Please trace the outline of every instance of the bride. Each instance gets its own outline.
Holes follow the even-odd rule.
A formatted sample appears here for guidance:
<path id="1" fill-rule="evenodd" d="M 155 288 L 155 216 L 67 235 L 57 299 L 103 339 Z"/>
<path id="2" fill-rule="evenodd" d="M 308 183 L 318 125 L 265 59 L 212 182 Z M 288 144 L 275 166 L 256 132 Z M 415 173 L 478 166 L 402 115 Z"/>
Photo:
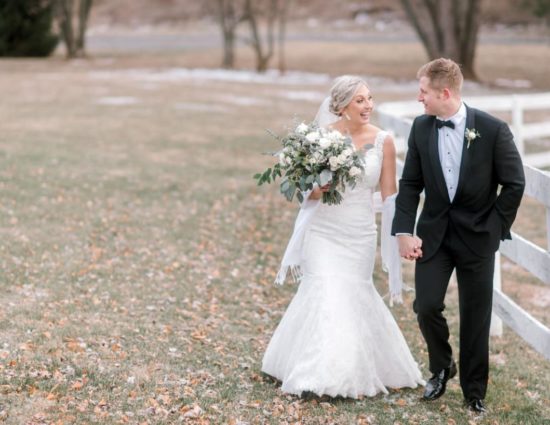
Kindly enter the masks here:
<path id="1" fill-rule="evenodd" d="M 302 396 L 308 394 L 348 397 L 373 396 L 379 393 L 388 393 L 387 388 L 415 387 L 424 384 L 418 367 L 396 322 L 373 285 L 372 277 L 376 253 L 377 233 L 373 195 L 374 189 L 379 184 L 385 208 L 394 200 L 396 191 L 395 147 L 391 136 L 370 123 L 373 100 L 366 82 L 356 76 L 341 76 L 335 80 L 328 102 L 328 112 L 322 106 L 317 118 L 319 125 L 325 126 L 331 120 L 330 127 L 350 136 L 357 150 L 365 152 L 365 172 L 360 182 L 353 188 L 346 188 L 343 201 L 337 205 L 328 205 L 319 201 L 327 187 L 315 188 L 304 202 L 277 279 L 284 280 L 287 268 L 299 269 L 301 277 L 297 292 L 274 333 L 263 358 L 262 371 L 281 381 L 283 392 Z"/>

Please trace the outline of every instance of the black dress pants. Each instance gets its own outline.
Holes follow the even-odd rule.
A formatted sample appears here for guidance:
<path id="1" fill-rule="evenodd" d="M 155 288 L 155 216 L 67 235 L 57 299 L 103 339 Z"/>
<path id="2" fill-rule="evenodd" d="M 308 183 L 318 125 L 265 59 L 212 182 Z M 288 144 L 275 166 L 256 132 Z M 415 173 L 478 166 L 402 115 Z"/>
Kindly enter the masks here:
<path id="1" fill-rule="evenodd" d="M 436 373 L 450 365 L 452 360 L 452 349 L 449 343 L 449 329 L 443 313 L 445 306 L 444 301 L 450 277 L 455 268 L 459 294 L 460 334 L 460 352 L 459 359 L 460 381 L 463 394 L 466 400 L 473 398 L 485 399 L 489 369 L 489 332 L 492 309 L 493 277 L 494 271 L 494 254 L 486 258 L 477 256 L 468 248 L 450 223 L 441 246 L 434 256 L 423 262 L 417 262 L 415 269 L 415 277 L 416 297 L 414 306 L 420 329 L 428 347 L 430 372 Z"/>

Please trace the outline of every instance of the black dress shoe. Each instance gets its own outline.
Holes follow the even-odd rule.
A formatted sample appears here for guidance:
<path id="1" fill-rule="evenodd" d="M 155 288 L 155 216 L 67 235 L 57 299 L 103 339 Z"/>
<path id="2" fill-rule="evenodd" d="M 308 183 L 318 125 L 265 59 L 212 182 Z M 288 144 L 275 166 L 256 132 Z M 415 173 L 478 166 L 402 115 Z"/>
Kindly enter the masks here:
<path id="1" fill-rule="evenodd" d="M 443 369 L 437 373 L 434 374 L 428 381 L 426 385 L 424 393 L 422 399 L 428 401 L 436 400 L 444 394 L 446 390 L 446 385 L 447 381 L 451 379 L 456 375 L 457 371 L 456 363 L 453 360 L 451 364 L 448 368 Z"/>
<path id="2" fill-rule="evenodd" d="M 470 399 L 470 400 L 466 401 L 466 406 L 468 410 L 476 414 L 483 414 L 487 412 L 487 410 L 484 404 L 483 400 L 474 398 Z"/>

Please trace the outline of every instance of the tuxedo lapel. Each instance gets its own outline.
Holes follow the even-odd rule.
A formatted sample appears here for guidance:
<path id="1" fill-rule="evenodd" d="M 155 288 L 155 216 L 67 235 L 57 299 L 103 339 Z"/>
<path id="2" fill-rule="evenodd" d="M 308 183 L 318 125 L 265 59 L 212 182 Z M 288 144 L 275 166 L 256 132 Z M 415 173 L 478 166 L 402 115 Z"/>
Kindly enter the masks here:
<path id="1" fill-rule="evenodd" d="M 428 150 L 429 152 L 430 161 L 435 177 L 438 187 L 442 194 L 444 198 L 448 201 L 450 200 L 446 186 L 445 179 L 443 173 L 439 156 L 439 145 L 438 136 L 439 132 L 436 127 L 436 122 L 434 117 L 429 130 Z"/>
<path id="2" fill-rule="evenodd" d="M 470 157 L 472 153 L 472 149 L 467 149 L 467 140 L 464 134 L 463 139 L 462 156 L 459 173 L 459 177 L 457 186 L 457 190 L 455 195 L 454 200 L 458 199 L 461 191 L 463 187 L 464 181 L 466 177 L 469 173 L 468 172 L 470 161 Z M 475 112 L 470 108 L 466 104 L 466 110 L 467 112 L 465 129 L 475 129 Z"/>

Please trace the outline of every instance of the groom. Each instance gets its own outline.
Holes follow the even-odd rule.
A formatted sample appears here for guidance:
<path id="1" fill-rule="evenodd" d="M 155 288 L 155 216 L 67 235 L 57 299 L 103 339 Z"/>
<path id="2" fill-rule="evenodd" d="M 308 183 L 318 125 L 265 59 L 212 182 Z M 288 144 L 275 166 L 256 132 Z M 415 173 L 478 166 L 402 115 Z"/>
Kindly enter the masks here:
<path id="1" fill-rule="evenodd" d="M 401 257 L 416 261 L 415 276 L 416 299 L 413 306 L 429 352 L 429 367 L 433 375 L 426 385 L 423 400 L 435 400 L 445 393 L 447 381 L 456 375 L 457 369 L 449 342 L 449 329 L 443 313 L 445 307 L 444 300 L 451 273 L 456 270 L 459 294 L 460 332 L 460 382 L 467 408 L 476 413 L 485 413 L 484 399 L 488 382 L 489 362 L 488 340 L 492 307 L 492 289 L 495 253 L 501 240 L 510 239 L 510 230 L 522 197 L 525 183 L 522 163 L 509 128 L 505 123 L 484 112 L 469 107 L 461 101 L 462 74 L 458 65 L 451 60 L 441 58 L 425 64 L 418 72 L 419 84 L 418 101 L 424 105 L 425 113 L 414 120 L 409 137 L 407 154 L 398 193 L 392 231 L 398 238 Z M 425 192 L 424 204 L 414 233 L 419 194 Z"/>

